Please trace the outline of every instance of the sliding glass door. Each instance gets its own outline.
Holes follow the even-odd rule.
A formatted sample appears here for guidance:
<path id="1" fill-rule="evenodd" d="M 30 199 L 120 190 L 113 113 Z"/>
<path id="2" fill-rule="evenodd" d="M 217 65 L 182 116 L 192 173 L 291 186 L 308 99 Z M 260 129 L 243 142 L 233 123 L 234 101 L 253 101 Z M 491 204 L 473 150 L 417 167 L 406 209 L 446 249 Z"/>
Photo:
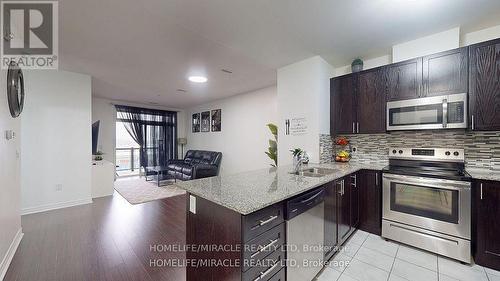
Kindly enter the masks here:
<path id="1" fill-rule="evenodd" d="M 122 123 L 129 134 L 139 146 L 140 156 L 140 167 L 166 166 L 170 159 L 175 159 L 177 155 L 177 112 L 158 110 L 116 105 L 117 113 L 117 121 Z"/>

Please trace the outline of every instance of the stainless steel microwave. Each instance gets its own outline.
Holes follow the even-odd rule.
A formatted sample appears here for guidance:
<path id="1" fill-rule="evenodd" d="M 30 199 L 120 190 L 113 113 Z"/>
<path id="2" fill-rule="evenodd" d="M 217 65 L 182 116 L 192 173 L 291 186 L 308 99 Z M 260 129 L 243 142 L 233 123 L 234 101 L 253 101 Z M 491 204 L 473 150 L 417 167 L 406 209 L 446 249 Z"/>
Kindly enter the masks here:
<path id="1" fill-rule="evenodd" d="M 440 129 L 448 129 L 467 128 L 467 93 L 458 94 L 399 101 L 387 102 L 387 131 L 404 130 L 417 130 Z"/>

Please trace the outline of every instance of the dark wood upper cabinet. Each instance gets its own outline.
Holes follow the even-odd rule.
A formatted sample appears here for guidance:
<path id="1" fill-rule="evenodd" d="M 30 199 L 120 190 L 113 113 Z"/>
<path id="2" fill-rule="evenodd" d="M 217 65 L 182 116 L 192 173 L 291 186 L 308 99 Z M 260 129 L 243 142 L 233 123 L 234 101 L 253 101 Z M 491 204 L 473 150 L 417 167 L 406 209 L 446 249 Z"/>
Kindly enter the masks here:
<path id="1" fill-rule="evenodd" d="M 470 72 L 469 81 L 469 97 L 470 119 L 471 129 L 476 130 L 500 130 L 500 39 L 490 41 L 474 45 L 469 47 Z"/>
<path id="2" fill-rule="evenodd" d="M 468 48 L 465 47 L 427 56 L 422 59 L 423 80 L 422 97 L 428 97 L 464 93 L 468 93 Z"/>
<path id="3" fill-rule="evenodd" d="M 363 230 L 377 235 L 381 235 L 382 207 L 381 173 L 378 171 L 368 170 L 364 170 L 358 173 L 359 177 L 359 194 L 360 216 L 359 228 Z"/>
<path id="4" fill-rule="evenodd" d="M 422 80 L 422 59 L 418 58 L 385 66 L 385 69 L 387 77 L 387 101 L 395 101 L 419 98 L 421 96 Z"/>
<path id="5" fill-rule="evenodd" d="M 330 79 L 330 89 L 331 93 L 330 97 L 330 125 L 331 135 L 345 134 L 354 133 L 355 103 L 356 79 L 357 79 L 356 75 L 347 75 Z"/>
<path id="6" fill-rule="evenodd" d="M 484 181 L 476 181 L 473 187 L 473 208 L 474 210 L 473 221 L 475 221 L 475 236 L 474 259 L 477 264 L 495 269 L 500 271 L 500 224 L 498 220 L 500 216 L 500 182 Z"/>
<path id="7" fill-rule="evenodd" d="M 383 68 L 378 68 L 360 72 L 358 78 L 357 101 L 357 122 L 356 126 L 357 133 L 384 133 L 386 130 L 386 126 L 385 122 L 386 118 L 386 114 L 385 110 L 386 106 L 385 72 Z"/>

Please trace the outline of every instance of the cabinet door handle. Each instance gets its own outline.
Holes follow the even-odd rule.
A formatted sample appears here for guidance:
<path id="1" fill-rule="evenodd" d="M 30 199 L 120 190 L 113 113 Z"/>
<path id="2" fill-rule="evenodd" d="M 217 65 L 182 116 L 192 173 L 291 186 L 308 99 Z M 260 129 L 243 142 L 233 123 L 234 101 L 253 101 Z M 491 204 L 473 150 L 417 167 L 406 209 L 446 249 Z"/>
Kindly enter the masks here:
<path id="1" fill-rule="evenodd" d="M 356 133 L 355 128 L 355 122 L 353 122 L 352 125 L 352 130 L 353 134 Z"/>
<path id="2" fill-rule="evenodd" d="M 260 275 L 256 278 L 252 281 L 262 280 L 260 279 L 262 279 L 274 270 L 279 264 L 279 262 L 276 262 L 275 264 L 264 272 L 260 272 Z"/>
<path id="3" fill-rule="evenodd" d="M 259 221 L 259 225 L 262 226 L 271 222 L 278 218 L 278 216 L 271 216 L 269 219 L 265 220 L 261 220 Z"/>
<path id="4" fill-rule="evenodd" d="M 340 180 L 338 183 L 339 189 L 338 193 L 342 196 L 343 195 L 342 190 L 342 183 Z"/>
<path id="5" fill-rule="evenodd" d="M 280 240 L 277 238 L 278 239 L 270 240 L 270 243 L 264 246 L 256 252 L 249 257 L 253 258 L 259 254 L 263 252 L 274 245 L 275 244 Z"/>
<path id="6" fill-rule="evenodd" d="M 483 200 L 483 185 L 481 182 L 480 187 L 480 200 Z"/>
<path id="7" fill-rule="evenodd" d="M 471 115 L 471 128 L 474 132 L 475 128 L 473 127 L 475 127 L 474 120 L 474 115 Z"/>
<path id="8" fill-rule="evenodd" d="M 351 178 L 354 179 L 354 183 L 351 183 L 352 186 L 357 187 L 357 176 L 356 175 L 352 175 Z"/>
<path id="9" fill-rule="evenodd" d="M 359 135 L 359 122 L 356 123 L 357 130 L 356 130 Z"/>

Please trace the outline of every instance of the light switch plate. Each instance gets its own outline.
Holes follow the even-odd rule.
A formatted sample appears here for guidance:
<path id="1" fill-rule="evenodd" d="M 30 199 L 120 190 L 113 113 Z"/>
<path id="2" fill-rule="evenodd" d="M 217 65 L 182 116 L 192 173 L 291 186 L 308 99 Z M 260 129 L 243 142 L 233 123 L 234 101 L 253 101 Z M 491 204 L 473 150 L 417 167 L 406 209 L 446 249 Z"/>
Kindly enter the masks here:
<path id="1" fill-rule="evenodd" d="M 196 197 L 195 197 L 191 195 L 190 194 L 190 199 L 189 210 L 191 213 L 196 214 Z"/>
<path id="2" fill-rule="evenodd" d="M 14 138 L 15 136 L 15 132 L 12 130 L 6 130 L 5 133 L 5 138 L 8 140 L 10 140 Z"/>

